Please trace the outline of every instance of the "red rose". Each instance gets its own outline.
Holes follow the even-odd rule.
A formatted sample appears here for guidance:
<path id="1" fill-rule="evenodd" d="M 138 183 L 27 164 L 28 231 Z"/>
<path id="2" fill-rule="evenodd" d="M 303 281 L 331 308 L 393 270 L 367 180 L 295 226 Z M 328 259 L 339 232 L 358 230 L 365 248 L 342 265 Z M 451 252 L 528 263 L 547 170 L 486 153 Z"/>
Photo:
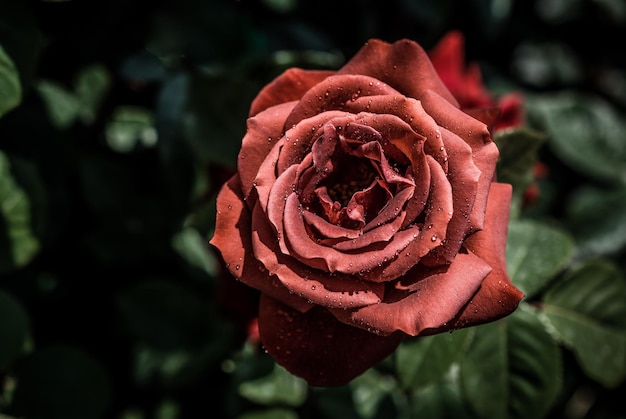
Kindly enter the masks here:
<path id="1" fill-rule="evenodd" d="M 479 66 L 475 63 L 465 64 L 464 37 L 461 32 L 453 30 L 445 34 L 437 44 L 429 53 L 429 57 L 438 74 L 464 111 L 498 107 L 500 111 L 500 115 L 494 126 L 495 131 L 511 127 L 521 126 L 524 120 L 523 99 L 518 93 L 508 93 L 499 98 L 494 98 L 490 92 L 484 86 Z"/>
<path id="2" fill-rule="evenodd" d="M 465 114 L 441 81 L 422 47 L 405 39 L 392 44 L 372 39 L 338 72 L 289 69 L 261 90 L 252 104 L 235 175 L 222 187 L 217 200 L 216 232 L 210 243 L 219 249 L 232 275 L 260 292 L 259 331 L 262 344 L 277 362 L 315 386 L 343 385 L 389 355 L 405 337 L 439 333 L 492 321 L 513 312 L 523 296 L 511 283 L 506 273 L 505 254 L 511 187 L 494 181 L 498 150 L 485 123 Z"/>

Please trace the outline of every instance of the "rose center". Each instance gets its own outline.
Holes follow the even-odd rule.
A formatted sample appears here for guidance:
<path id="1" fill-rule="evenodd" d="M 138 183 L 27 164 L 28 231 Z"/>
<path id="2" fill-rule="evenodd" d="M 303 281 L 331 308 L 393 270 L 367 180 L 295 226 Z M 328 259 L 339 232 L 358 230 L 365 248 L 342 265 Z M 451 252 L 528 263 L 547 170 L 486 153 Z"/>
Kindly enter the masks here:
<path id="1" fill-rule="evenodd" d="M 335 171 L 327 180 L 327 188 L 329 196 L 335 201 L 345 207 L 355 193 L 363 190 L 369 187 L 378 174 L 369 160 L 360 159 L 349 156 L 345 156 L 338 164 L 340 170 Z"/>

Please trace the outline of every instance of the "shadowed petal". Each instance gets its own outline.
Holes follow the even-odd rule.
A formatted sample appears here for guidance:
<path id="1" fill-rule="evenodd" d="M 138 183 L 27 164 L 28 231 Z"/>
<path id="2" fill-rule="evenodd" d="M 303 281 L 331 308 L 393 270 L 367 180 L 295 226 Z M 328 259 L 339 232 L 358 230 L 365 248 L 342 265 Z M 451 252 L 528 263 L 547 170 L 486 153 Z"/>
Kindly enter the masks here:
<path id="1" fill-rule="evenodd" d="M 340 322 L 324 308 L 316 307 L 304 314 L 293 310 L 281 303 L 266 296 L 261 296 L 259 315 L 259 330 L 262 344 L 276 362 L 307 381 L 311 386 L 339 386 L 347 383 L 381 361 L 393 352 L 406 335 L 398 333 L 385 337 L 376 335 L 361 329 L 350 326 Z"/>

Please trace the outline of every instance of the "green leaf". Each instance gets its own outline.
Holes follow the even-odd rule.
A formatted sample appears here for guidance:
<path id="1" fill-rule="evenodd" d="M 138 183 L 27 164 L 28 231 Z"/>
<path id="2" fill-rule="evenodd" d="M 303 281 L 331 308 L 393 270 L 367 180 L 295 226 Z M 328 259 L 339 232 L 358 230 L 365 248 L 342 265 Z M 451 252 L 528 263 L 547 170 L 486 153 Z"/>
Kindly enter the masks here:
<path id="1" fill-rule="evenodd" d="M 507 244 L 507 270 L 514 284 L 520 288 L 525 294 L 527 299 L 532 297 L 540 290 L 571 261 L 574 253 L 574 242 L 566 232 L 541 222 L 528 220 L 510 221 Z"/>
<path id="2" fill-rule="evenodd" d="M 161 351 L 170 351 L 197 346 L 210 338 L 211 325 L 206 306 L 208 303 L 199 295 L 175 283 L 163 279 L 141 280 L 125 288 L 120 294 L 117 300 L 120 313 L 127 332 L 138 341 Z"/>
<path id="3" fill-rule="evenodd" d="M 19 77 L 18 72 L 13 61 L 5 51 L 1 44 L 0 46 L 0 117 L 1 117 L 8 112 L 20 104 L 22 97 L 22 90 Z"/>
<path id="4" fill-rule="evenodd" d="M 396 369 L 402 386 L 407 389 L 423 386 L 442 380 L 452 366 L 463 357 L 473 336 L 473 329 L 460 329 L 451 333 L 449 333 L 407 340 L 400 345 L 395 353 Z"/>
<path id="5" fill-rule="evenodd" d="M 577 358 L 582 368 L 588 376 L 608 387 L 614 387 L 622 382 L 626 377 L 626 293 L 626 283 L 618 268 L 607 260 L 593 260 L 576 267 L 545 293 L 543 311 L 556 333 L 573 352 Z"/>
<path id="6" fill-rule="evenodd" d="M 53 80 L 39 80 L 36 86 L 37 90 L 42 98 L 47 109 L 49 117 L 55 126 L 61 129 L 69 128 L 77 119 L 88 125 L 94 122 L 101 103 L 110 86 L 110 77 L 108 71 L 101 65 L 96 64 L 82 69 L 76 78 L 73 89 L 68 89 Z"/>
<path id="7" fill-rule="evenodd" d="M 523 302 L 519 309 L 509 316 L 493 323 L 476 327 L 475 337 L 468 353 L 461 363 L 461 384 L 466 399 L 479 418 L 520 419 L 524 418 L 535 419 L 545 417 L 560 391 L 562 370 L 559 346 L 545 328 L 537 315 Z"/>
<path id="8" fill-rule="evenodd" d="M 40 244 L 32 229 L 31 203 L 28 195 L 17 183 L 13 177 L 9 161 L 5 154 L 0 151 L 0 241 L 3 245 L 0 249 L 0 273 L 9 271 L 26 266 L 40 250 Z"/>
<path id="9" fill-rule="evenodd" d="M 183 119 L 183 133 L 191 148 L 201 162 L 215 162 L 232 168 L 235 164 L 242 139 L 245 134 L 245 122 L 247 118 L 249 104 L 254 96 L 255 88 L 247 83 L 222 77 L 212 77 L 196 75 L 190 82 L 189 98 Z"/>
<path id="10" fill-rule="evenodd" d="M 53 81 L 43 80 L 39 80 L 36 87 L 46 107 L 50 119 L 54 126 L 63 130 L 73 124 L 79 112 L 80 102 L 74 93 L 69 91 L 59 84 Z"/>
<path id="11" fill-rule="evenodd" d="M 21 304 L 15 298 L 1 290 L 0 292 L 0 371 L 4 371 L 18 356 L 24 352 L 29 334 L 29 323 L 28 316 Z"/>
<path id="12" fill-rule="evenodd" d="M 413 396 L 411 400 L 411 417 L 416 418 L 455 419 L 469 419 L 473 418 L 468 410 L 467 406 L 457 385 L 449 382 L 438 382 L 419 389 Z"/>
<path id="13" fill-rule="evenodd" d="M 537 159 L 537 152 L 546 141 L 546 137 L 543 133 L 527 128 L 521 128 L 517 129 L 505 130 L 496 133 L 495 140 L 500 152 L 500 156 L 497 165 L 497 177 L 499 182 L 511 184 L 513 186 L 512 211 L 514 215 L 518 214 L 520 210 L 523 196 L 527 188 L 534 180 L 533 170 Z"/>
<path id="14" fill-rule="evenodd" d="M 37 350 L 30 355 L 15 368 L 15 378 L 17 386 L 13 395 L 12 410 L 20 417 L 56 419 L 66 419 L 103 418 L 111 400 L 111 384 L 109 375 L 100 363 L 84 351 L 72 346 L 64 345 L 56 345 Z"/>
<path id="15" fill-rule="evenodd" d="M 617 253 L 626 246 L 626 187 L 608 190 L 602 190 L 590 187 L 583 187 L 578 189 L 567 206 L 567 224 L 578 244 L 578 252 L 583 255 L 607 255 Z"/>
<path id="16" fill-rule="evenodd" d="M 274 408 L 265 410 L 248 412 L 237 417 L 237 419 L 298 419 L 299 417 L 297 413 L 292 410 L 280 408 Z"/>
<path id="17" fill-rule="evenodd" d="M 557 95 L 534 98 L 528 107 L 549 135 L 548 143 L 555 154 L 571 167 L 582 174 L 611 183 L 619 182 L 626 183 L 626 124 L 623 117 L 607 102 L 595 96 L 567 92 Z"/>
<path id="18" fill-rule="evenodd" d="M 361 418 L 375 418 L 377 413 L 381 410 L 381 405 L 384 405 L 385 400 L 397 387 L 394 379 L 388 375 L 384 375 L 375 368 L 371 368 L 353 380 L 349 385 L 352 392 L 352 398 L 354 402 L 353 410 L 357 412 Z M 347 412 L 337 416 L 343 418 L 349 418 Z M 335 407 L 334 411 L 338 411 Z"/>
<path id="19" fill-rule="evenodd" d="M 155 145 L 157 141 L 157 133 L 155 128 L 151 111 L 140 107 L 130 106 L 119 106 L 114 112 L 106 127 L 106 140 L 108 145 L 114 150 L 121 153 L 127 153 L 135 149 L 138 144 L 144 147 L 150 147 Z"/>
<path id="20" fill-rule="evenodd" d="M 304 380 L 291 374 L 282 367 L 276 364 L 273 370 L 269 375 L 255 380 L 244 382 L 239 386 L 239 394 L 243 397 L 253 402 L 266 405 L 283 404 L 290 406 L 299 406 L 305 401 L 307 394 L 307 385 Z"/>
<path id="21" fill-rule="evenodd" d="M 22 96 L 26 95 L 27 88 L 31 85 L 38 69 L 39 59 L 41 52 L 48 43 L 40 29 L 40 16 L 34 12 L 32 5 L 20 0 L 1 0 L 0 5 L 0 44 L 8 56 L 10 56 L 17 71 L 22 89 Z"/>
<path id="22" fill-rule="evenodd" d="M 190 264 L 213 276 L 217 276 L 219 269 L 219 262 L 213 253 L 209 251 L 205 240 L 195 228 L 186 227 L 173 237 L 172 244 L 175 250 Z"/>
<path id="23" fill-rule="evenodd" d="M 83 68 L 79 74 L 75 82 L 75 92 L 80 105 L 79 112 L 79 116 L 85 124 L 90 124 L 95 121 L 98 110 L 103 99 L 111 84 L 110 76 L 106 68 L 99 63 Z"/>

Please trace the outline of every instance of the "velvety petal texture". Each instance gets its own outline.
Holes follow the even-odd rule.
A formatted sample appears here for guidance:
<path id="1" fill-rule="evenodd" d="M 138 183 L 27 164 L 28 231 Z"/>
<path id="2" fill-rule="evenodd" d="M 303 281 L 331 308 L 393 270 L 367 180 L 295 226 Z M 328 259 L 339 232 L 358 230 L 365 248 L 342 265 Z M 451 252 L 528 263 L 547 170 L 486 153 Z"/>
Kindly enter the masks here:
<path id="1" fill-rule="evenodd" d="M 441 80 L 426 53 L 417 43 L 403 39 L 392 44 L 372 39 L 337 72 L 290 69 L 268 84 L 253 101 L 237 164 L 237 173 L 225 184 L 218 195 L 216 229 L 211 242 L 220 252 L 228 269 L 237 280 L 260 291 L 259 328 L 261 342 L 277 362 L 315 386 L 343 385 L 389 355 L 405 337 L 433 334 L 496 320 L 514 311 L 524 296 L 507 277 L 505 255 L 511 188 L 494 180 L 499 153 L 490 133 L 502 112 L 492 107 L 466 112 Z"/>

